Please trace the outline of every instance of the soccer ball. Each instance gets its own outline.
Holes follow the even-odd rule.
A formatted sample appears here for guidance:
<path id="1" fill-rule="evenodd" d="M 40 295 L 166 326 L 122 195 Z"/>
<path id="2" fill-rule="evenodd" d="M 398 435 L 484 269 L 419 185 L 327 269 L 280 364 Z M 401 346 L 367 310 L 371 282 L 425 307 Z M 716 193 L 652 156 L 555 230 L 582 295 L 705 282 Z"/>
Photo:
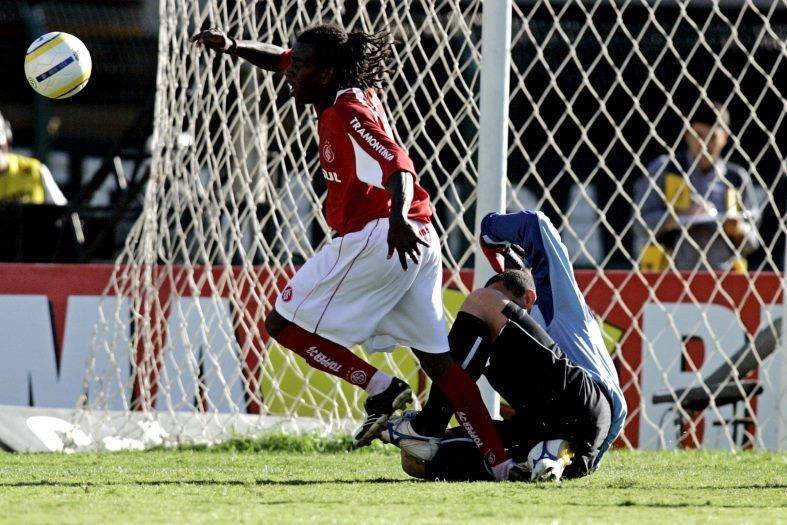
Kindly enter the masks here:
<path id="1" fill-rule="evenodd" d="M 537 444 L 529 451 L 526 463 L 531 473 L 531 481 L 539 481 L 560 480 L 565 467 L 571 464 L 574 453 L 571 449 L 569 442 L 561 439 L 552 439 Z"/>
<path id="2" fill-rule="evenodd" d="M 59 99 L 71 97 L 83 89 L 90 77 L 92 70 L 92 60 L 86 47 L 79 39 L 72 35 L 61 32 L 52 32 L 44 35 L 35 40 L 29 47 L 25 59 L 24 68 L 27 79 L 33 89 L 40 94 L 48 98 Z"/>

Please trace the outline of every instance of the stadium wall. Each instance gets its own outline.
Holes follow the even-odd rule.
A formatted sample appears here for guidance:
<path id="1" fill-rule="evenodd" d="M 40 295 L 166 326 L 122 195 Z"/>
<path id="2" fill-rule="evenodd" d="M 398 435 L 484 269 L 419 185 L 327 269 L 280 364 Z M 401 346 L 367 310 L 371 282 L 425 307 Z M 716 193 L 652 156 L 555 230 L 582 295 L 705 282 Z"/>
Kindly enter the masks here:
<path id="1" fill-rule="evenodd" d="M 727 448 L 723 426 L 717 424 L 718 414 L 733 419 L 732 405 L 694 413 L 699 443 L 682 440 L 676 428 L 673 440 L 658 430 L 671 427 L 669 404 L 654 404 L 654 396 L 668 386 L 672 391 L 704 384 L 700 381 L 751 340 L 768 320 L 782 316 L 780 275 L 772 273 L 719 277 L 712 274 L 654 274 L 641 277 L 629 271 L 577 271 L 577 278 L 592 309 L 610 312 L 601 323 L 610 351 L 614 353 L 629 408 L 629 419 L 619 444 L 648 449 L 694 446 Z M 75 408 L 83 389 L 83 378 L 102 294 L 114 270 L 111 265 L 64 265 L 0 264 L 0 394 L 0 405 L 55 408 Z M 750 402 L 761 426 L 746 423 L 746 431 L 757 432 L 768 449 L 784 449 L 779 437 L 785 389 L 783 352 L 777 351 L 745 378 L 754 380 L 767 372 L 770 386 Z M 249 362 L 264 354 L 265 339 L 251 346 L 260 351 L 223 361 L 214 366 L 256 369 Z M 463 299 L 454 282 L 446 281 L 445 306 L 455 312 Z M 231 302 L 222 298 L 218 302 L 232 326 L 244 326 L 236 320 L 245 313 L 232 311 Z M 247 414 L 259 414 L 262 408 L 246 401 L 240 388 L 235 393 L 237 406 L 245 406 Z M 178 298 L 217 304 L 205 288 L 199 298 Z M 460 278 L 470 287 L 473 276 L 471 270 L 463 271 Z M 239 342 L 254 336 L 236 328 L 235 336 Z M 166 351 L 182 351 L 169 344 Z M 657 361 L 670 366 L 656 367 Z M 130 306 L 120 309 L 130 314 Z M 103 300 L 128 300 L 110 297 Z M 758 293 L 752 293 L 751 282 Z"/>

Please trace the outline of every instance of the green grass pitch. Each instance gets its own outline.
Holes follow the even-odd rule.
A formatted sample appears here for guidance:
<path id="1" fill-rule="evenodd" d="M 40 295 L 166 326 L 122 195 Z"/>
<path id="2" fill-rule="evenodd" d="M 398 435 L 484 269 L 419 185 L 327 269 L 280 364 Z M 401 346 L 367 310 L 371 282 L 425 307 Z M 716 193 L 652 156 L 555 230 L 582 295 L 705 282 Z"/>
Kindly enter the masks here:
<path id="1" fill-rule="evenodd" d="M 634 523 L 712 522 L 717 523 L 787 523 L 787 457 L 784 453 L 660 452 L 609 452 L 600 471 L 588 478 L 556 484 L 474 483 L 421 482 L 410 479 L 400 470 L 396 451 L 378 445 L 366 451 L 345 452 L 343 444 L 273 440 L 261 445 L 245 443 L 219 449 L 82 454 L 0 454 L 0 523 L 281 523 L 511 523 L 534 522 L 563 523 L 587 522 Z"/>

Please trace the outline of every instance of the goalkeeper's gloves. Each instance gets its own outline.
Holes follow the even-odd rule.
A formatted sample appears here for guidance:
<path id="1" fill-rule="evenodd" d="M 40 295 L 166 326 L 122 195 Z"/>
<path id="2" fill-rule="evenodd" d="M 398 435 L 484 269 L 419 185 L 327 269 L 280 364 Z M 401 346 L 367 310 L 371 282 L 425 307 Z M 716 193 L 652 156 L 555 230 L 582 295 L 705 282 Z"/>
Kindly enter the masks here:
<path id="1" fill-rule="evenodd" d="M 497 273 L 501 273 L 505 271 L 505 263 L 504 254 L 507 250 L 509 246 L 509 242 L 494 242 L 486 236 L 482 234 L 480 237 L 480 245 L 483 252 L 490 264 L 493 270 Z"/>
<path id="2" fill-rule="evenodd" d="M 501 242 L 496 242 L 481 234 L 480 239 L 480 245 L 491 266 L 496 273 L 501 273 L 507 269 L 523 269 L 527 266 L 524 255 L 524 250 L 519 246 L 505 241 Z"/>

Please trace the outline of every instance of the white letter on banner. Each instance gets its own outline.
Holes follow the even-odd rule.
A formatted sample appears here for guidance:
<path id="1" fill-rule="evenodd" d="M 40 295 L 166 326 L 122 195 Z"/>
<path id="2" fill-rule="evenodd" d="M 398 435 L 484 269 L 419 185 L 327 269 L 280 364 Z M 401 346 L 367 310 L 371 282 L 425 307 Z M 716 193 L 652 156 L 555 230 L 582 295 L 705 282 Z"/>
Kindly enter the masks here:
<path id="1" fill-rule="evenodd" d="M 40 295 L 1 295 L 0 301 L 0 404 L 28 406 L 31 396 L 34 406 L 57 408 L 74 408 L 81 393 L 94 327 L 98 318 L 99 296 L 69 296 L 60 371 L 58 375 L 52 320 L 48 298 Z M 113 365 L 121 367 L 110 377 L 119 377 L 124 387 L 128 388 L 129 367 L 117 360 Z M 115 388 L 106 393 L 112 396 L 108 408 L 118 408 L 122 407 L 121 389 Z M 104 371 L 109 360 L 106 351 L 98 351 L 95 371 Z M 124 352 L 128 342 L 127 331 L 118 336 L 115 353 Z M 105 299 L 105 311 L 115 312 L 115 298 Z M 125 303 L 120 311 L 123 318 L 128 318 L 128 307 Z M 107 329 L 114 330 L 114 318 L 110 318 Z"/>
<path id="2" fill-rule="evenodd" d="M 207 410 L 223 412 L 246 411 L 240 361 L 240 349 L 234 333 L 229 300 L 206 297 L 179 297 L 172 301 L 168 327 L 167 345 L 165 349 L 163 370 L 158 382 L 159 389 L 156 401 L 157 410 L 193 411 L 199 394 L 200 372 L 206 392 Z"/>

